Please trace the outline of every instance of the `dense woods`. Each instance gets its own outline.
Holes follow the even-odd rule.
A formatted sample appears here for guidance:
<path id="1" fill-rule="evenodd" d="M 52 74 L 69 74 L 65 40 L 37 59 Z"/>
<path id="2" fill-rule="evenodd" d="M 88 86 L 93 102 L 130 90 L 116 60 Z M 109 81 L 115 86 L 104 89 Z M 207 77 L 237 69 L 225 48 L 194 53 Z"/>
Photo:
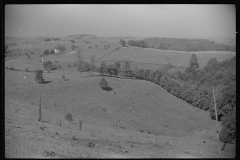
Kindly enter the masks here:
<path id="1" fill-rule="evenodd" d="M 133 46 L 145 48 L 152 48 L 166 50 L 189 51 L 236 51 L 236 47 L 234 46 L 230 46 L 222 44 L 219 44 L 213 41 L 208 40 L 204 39 L 186 39 L 166 38 L 161 38 L 155 37 L 157 38 L 148 38 L 141 40 L 136 41 L 132 40 L 130 40 L 128 41 L 128 45 Z"/>

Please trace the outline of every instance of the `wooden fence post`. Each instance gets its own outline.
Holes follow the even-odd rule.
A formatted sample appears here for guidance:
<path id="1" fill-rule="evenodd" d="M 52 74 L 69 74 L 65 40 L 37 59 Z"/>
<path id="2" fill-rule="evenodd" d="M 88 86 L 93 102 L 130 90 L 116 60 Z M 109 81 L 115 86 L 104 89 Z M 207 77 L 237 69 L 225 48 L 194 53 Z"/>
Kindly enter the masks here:
<path id="1" fill-rule="evenodd" d="M 81 119 L 80 121 L 79 119 L 79 129 L 81 132 L 82 123 Z"/>
<path id="2" fill-rule="evenodd" d="M 39 121 L 42 122 L 42 118 L 41 109 L 41 98 L 40 96 L 39 103 Z"/>

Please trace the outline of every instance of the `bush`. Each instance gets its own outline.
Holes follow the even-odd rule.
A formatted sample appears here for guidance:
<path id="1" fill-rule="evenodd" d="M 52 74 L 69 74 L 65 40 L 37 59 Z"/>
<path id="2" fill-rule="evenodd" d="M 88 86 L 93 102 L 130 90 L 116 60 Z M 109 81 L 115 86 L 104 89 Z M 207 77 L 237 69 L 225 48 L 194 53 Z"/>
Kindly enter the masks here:
<path id="1" fill-rule="evenodd" d="M 55 63 L 58 63 L 57 59 L 56 61 L 55 59 Z"/>
<path id="2" fill-rule="evenodd" d="M 73 121 L 72 115 L 69 113 L 67 113 L 65 117 L 65 118 L 69 123 L 69 121 Z"/>
<path id="3" fill-rule="evenodd" d="M 67 80 L 65 78 L 65 75 L 63 75 L 62 78 L 63 80 Z"/>
<path id="4" fill-rule="evenodd" d="M 102 79 L 101 79 L 99 84 L 101 88 L 105 89 L 108 88 L 108 83 L 103 76 Z"/>
<path id="5" fill-rule="evenodd" d="M 38 82 L 43 82 L 44 81 L 43 76 L 43 71 L 41 70 L 36 70 L 35 73 L 35 81 Z"/>
<path id="6" fill-rule="evenodd" d="M 77 63 L 75 62 L 73 65 L 74 69 L 75 68 L 77 67 Z"/>
<path id="7" fill-rule="evenodd" d="M 53 66 L 51 61 L 47 61 L 43 63 L 43 65 L 44 69 L 48 71 L 49 73 L 51 71 Z"/>
<path id="8" fill-rule="evenodd" d="M 15 70 L 15 68 L 13 67 L 9 67 L 9 70 Z"/>
<path id="9" fill-rule="evenodd" d="M 25 72 L 29 72 L 28 68 L 25 68 L 24 70 Z"/>
<path id="10" fill-rule="evenodd" d="M 59 69 L 61 69 L 61 65 L 60 64 L 56 67 Z"/>

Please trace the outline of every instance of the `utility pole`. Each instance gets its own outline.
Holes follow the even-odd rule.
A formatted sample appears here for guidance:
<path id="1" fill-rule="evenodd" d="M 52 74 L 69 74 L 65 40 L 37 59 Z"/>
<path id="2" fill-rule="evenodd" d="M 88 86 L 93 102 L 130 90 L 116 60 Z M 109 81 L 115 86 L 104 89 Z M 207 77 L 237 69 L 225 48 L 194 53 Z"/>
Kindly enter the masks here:
<path id="1" fill-rule="evenodd" d="M 219 144 L 219 135 L 218 122 L 218 117 L 216 104 L 215 97 L 214 88 L 212 85 L 213 91 L 213 95 L 215 107 L 215 112 L 216 122 L 216 126 L 217 130 L 216 128 L 217 136 L 217 138 L 218 150 L 221 155 L 221 150 Z"/>

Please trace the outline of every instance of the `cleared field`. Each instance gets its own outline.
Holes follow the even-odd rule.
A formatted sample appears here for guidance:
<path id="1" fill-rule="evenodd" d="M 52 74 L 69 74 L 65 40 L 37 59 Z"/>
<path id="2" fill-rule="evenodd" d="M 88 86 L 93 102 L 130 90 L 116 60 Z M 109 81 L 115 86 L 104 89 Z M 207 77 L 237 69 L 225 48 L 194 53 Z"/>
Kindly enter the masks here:
<path id="1" fill-rule="evenodd" d="M 25 52 L 26 48 L 35 52 L 32 60 L 28 60 L 25 55 L 18 57 L 6 57 L 5 66 L 21 69 L 27 68 L 30 70 L 43 69 L 40 56 L 45 49 L 52 49 L 58 44 L 64 44 L 67 49 L 66 53 L 59 55 L 47 55 L 44 60 L 56 61 L 63 67 L 59 70 L 55 70 L 48 73 L 42 73 L 46 83 L 41 84 L 34 81 L 35 73 L 5 70 L 5 153 L 7 158 L 30 158 L 34 157 L 45 158 L 233 158 L 235 154 L 235 145 L 227 144 L 221 155 L 217 151 L 217 146 L 215 130 L 215 121 L 210 119 L 209 112 L 198 109 L 175 97 L 159 86 L 149 81 L 117 78 L 105 76 L 111 91 L 106 91 L 100 88 L 99 83 L 102 76 L 95 72 L 93 77 L 88 73 L 82 73 L 81 78 L 75 67 L 70 69 L 66 65 L 76 63 L 75 53 L 70 51 L 73 44 L 83 48 L 82 51 L 85 61 L 89 62 L 90 56 L 94 54 L 95 60 L 104 57 L 95 63 L 98 67 L 103 60 L 108 64 L 118 61 L 128 60 L 132 61 L 130 67 L 157 69 L 165 64 L 170 63 L 183 72 L 187 66 L 192 53 L 186 52 L 158 50 L 131 47 L 121 48 L 106 56 L 118 46 L 119 39 L 88 37 L 82 38 L 70 37 L 62 38 L 62 41 L 56 41 L 44 42 L 43 36 L 36 39 L 23 39 L 19 41 L 8 41 L 16 44 L 9 47 L 14 52 L 10 54 L 18 53 L 18 48 Z M 214 58 L 220 61 L 232 58 L 237 53 L 221 52 L 196 52 L 200 66 L 206 65 L 209 59 Z M 42 108 L 43 122 L 38 121 L 38 108 L 40 96 L 42 100 Z M 73 123 L 68 123 L 65 119 L 66 113 L 71 113 L 74 119 Z M 79 131 L 78 121 L 83 120 L 82 130 Z M 109 49 L 103 49 L 104 45 L 110 45 Z M 65 74 L 66 82 L 61 78 Z M 72 39 L 77 41 L 71 44 Z M 91 45 L 92 49 L 87 48 Z"/>
<path id="2" fill-rule="evenodd" d="M 34 81 L 34 73 L 10 71 L 7 70 L 5 76 L 5 97 L 6 103 L 5 107 L 6 135 L 6 154 L 10 157 L 46 157 L 45 152 L 52 152 L 56 153 L 55 157 L 59 157 L 63 156 L 76 158 L 83 155 L 87 152 L 91 156 L 100 158 L 107 157 L 165 157 L 173 158 L 185 156 L 192 157 L 233 157 L 233 145 L 228 145 L 221 155 L 217 153 L 217 147 L 216 138 L 213 130 L 215 126 L 215 122 L 210 119 L 208 112 L 195 108 L 183 101 L 173 96 L 159 86 L 153 83 L 139 80 L 123 79 L 109 77 L 105 77 L 113 91 L 106 91 L 101 89 L 98 84 L 101 77 L 96 72 L 94 78 L 85 73 L 80 78 L 77 72 L 72 72 L 68 75 L 63 71 L 58 71 L 51 73 L 44 73 L 44 79 L 49 83 L 43 84 L 39 84 Z M 42 105 L 43 123 L 38 122 L 38 107 L 39 97 L 42 97 Z M 72 113 L 75 125 L 67 123 L 64 117 L 67 113 Z M 77 124 L 78 120 L 83 120 L 83 127 L 80 133 Z M 95 148 L 90 148 L 85 145 L 91 142 L 95 144 Z M 66 76 L 67 82 L 61 79 L 62 74 Z M 59 127 L 59 122 L 61 118 L 62 127 Z M 19 127 L 17 130 L 11 126 Z M 13 146 L 19 146 L 20 150 Z M 22 138 L 28 135 L 28 138 Z"/>

